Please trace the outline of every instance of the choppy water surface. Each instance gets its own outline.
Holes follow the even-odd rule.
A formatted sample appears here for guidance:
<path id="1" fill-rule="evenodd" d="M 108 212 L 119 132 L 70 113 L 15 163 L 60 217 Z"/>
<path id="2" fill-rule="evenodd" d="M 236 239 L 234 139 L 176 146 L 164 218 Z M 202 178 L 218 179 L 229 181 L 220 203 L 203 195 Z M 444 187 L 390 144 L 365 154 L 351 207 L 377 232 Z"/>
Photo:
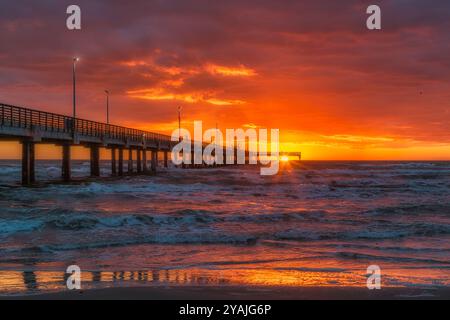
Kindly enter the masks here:
<path id="1" fill-rule="evenodd" d="M 285 164 L 278 176 L 262 177 L 256 167 L 235 167 L 212 169 L 163 169 L 155 176 L 138 176 L 121 179 L 66 185 L 55 184 L 36 188 L 11 187 L 11 183 L 20 180 L 20 166 L 19 162 L 2 161 L 0 167 L 0 293 L 12 294 L 65 289 L 65 268 L 72 264 L 79 265 L 83 271 L 83 287 L 174 284 L 185 285 L 205 284 L 366 286 L 366 267 L 375 263 L 382 268 L 382 285 L 433 287 L 450 286 L 450 162 L 308 162 Z M 56 179 L 61 175 L 56 161 L 38 162 L 38 180 Z M 74 176 L 88 175 L 88 163 L 80 162 L 74 164 Z M 107 163 L 103 163 L 102 173 L 108 173 Z"/>

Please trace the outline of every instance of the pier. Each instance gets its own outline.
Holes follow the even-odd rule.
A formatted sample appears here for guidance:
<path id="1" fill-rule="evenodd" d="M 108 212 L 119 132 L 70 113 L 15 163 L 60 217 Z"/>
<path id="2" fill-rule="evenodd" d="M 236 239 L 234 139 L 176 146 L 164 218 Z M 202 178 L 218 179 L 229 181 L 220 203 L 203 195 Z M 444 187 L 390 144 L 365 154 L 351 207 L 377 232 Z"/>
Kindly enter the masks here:
<path id="1" fill-rule="evenodd" d="M 157 171 L 159 155 L 162 155 L 164 167 L 168 167 L 169 153 L 178 142 L 170 140 L 172 136 L 88 120 L 68 116 L 0 103 L 0 141 L 18 141 L 22 146 L 22 185 L 31 185 L 36 182 L 35 173 L 35 144 L 53 144 L 61 147 L 61 179 L 66 182 L 71 181 L 71 146 L 80 146 L 89 148 L 90 160 L 90 176 L 95 178 L 100 176 L 100 148 L 107 148 L 111 155 L 111 163 L 110 170 L 112 176 L 122 176 L 128 174 L 147 174 Z M 202 159 L 202 164 L 183 165 L 182 168 L 191 167 L 195 168 L 208 166 Z M 249 162 L 249 153 L 248 146 L 245 146 L 245 163 Z M 292 153 L 280 152 L 281 155 L 287 155 L 301 157 L 301 153 Z M 238 151 L 243 149 L 238 148 L 236 143 L 234 147 L 234 153 L 235 163 Z M 194 159 L 194 146 L 192 145 L 190 158 Z M 124 152 L 127 156 L 128 163 L 124 164 Z M 202 146 L 203 150 L 208 145 L 203 142 Z M 134 154 L 137 159 L 132 159 Z"/>
<path id="2" fill-rule="evenodd" d="M 111 155 L 111 175 L 121 176 L 128 173 L 148 173 L 156 170 L 158 166 L 158 154 L 163 153 L 163 166 L 168 167 L 168 154 L 177 142 L 171 141 L 171 136 L 113 125 L 47 112 L 4 104 L 0 104 L 0 140 L 7 141 L 19 141 L 22 146 L 22 185 L 29 185 L 35 183 L 35 145 L 43 143 L 61 146 L 61 161 L 62 180 L 71 181 L 71 146 L 83 146 L 90 149 L 90 176 L 95 177 L 100 177 L 100 148 L 110 149 Z M 124 152 L 128 152 L 128 161 L 126 171 L 124 167 Z M 136 161 L 133 160 L 133 152 L 136 156 Z M 150 158 L 151 164 L 147 163 Z"/>

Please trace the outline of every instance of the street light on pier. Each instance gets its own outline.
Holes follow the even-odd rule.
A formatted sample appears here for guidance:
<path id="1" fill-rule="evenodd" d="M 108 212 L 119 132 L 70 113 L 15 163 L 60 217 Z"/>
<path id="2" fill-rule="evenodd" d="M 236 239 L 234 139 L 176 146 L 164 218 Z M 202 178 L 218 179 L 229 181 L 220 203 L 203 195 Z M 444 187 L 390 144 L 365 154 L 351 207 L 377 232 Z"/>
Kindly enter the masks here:
<path id="1" fill-rule="evenodd" d="M 74 57 L 73 60 L 73 67 L 72 71 L 73 79 L 73 117 L 75 120 L 76 116 L 76 64 L 79 60 L 79 58 L 78 57 Z"/>
<path id="2" fill-rule="evenodd" d="M 106 96 L 106 116 L 107 124 L 109 124 L 109 94 L 110 94 L 109 90 L 105 90 Z"/>
<path id="3" fill-rule="evenodd" d="M 180 105 L 178 108 L 178 119 L 179 135 L 179 141 L 181 141 L 181 112 L 182 108 Z"/>

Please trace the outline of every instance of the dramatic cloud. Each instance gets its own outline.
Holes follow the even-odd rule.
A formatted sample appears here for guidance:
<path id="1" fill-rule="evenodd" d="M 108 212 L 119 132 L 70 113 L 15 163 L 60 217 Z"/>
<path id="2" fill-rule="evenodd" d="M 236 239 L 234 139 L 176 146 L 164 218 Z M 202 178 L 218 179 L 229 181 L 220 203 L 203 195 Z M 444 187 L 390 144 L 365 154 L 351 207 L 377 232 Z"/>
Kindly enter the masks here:
<path id="1" fill-rule="evenodd" d="M 79 103 L 79 113 L 82 117 L 104 121 L 104 88 L 111 90 L 111 119 L 116 123 L 167 132 L 176 127 L 177 107 L 183 105 L 183 124 L 189 126 L 194 119 L 203 120 L 212 127 L 217 123 L 223 128 L 247 126 L 280 128 L 285 148 L 303 150 L 308 158 L 450 158 L 450 14 L 450 3 L 446 0 L 377 1 L 382 10 L 382 31 L 370 31 L 365 28 L 366 8 L 372 2 L 364 0 L 335 1 L 315 0 L 238 0 L 216 1 L 199 0 L 135 1 L 131 3 L 117 0 L 77 1 L 82 11 L 82 31 L 68 31 L 65 25 L 67 2 L 55 1 L 25 1 L 0 3 L 0 101 L 68 114 L 71 109 L 71 64 L 73 55 L 81 57 L 77 67 Z"/>

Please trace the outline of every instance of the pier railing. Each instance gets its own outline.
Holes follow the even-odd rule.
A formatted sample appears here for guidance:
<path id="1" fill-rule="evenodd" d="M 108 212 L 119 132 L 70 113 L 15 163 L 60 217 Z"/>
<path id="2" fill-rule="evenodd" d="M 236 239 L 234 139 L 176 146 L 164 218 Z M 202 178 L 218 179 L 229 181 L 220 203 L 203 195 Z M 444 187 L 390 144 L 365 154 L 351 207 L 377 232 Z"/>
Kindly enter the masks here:
<path id="1" fill-rule="evenodd" d="M 114 139 L 127 139 L 137 141 L 143 141 L 141 140 L 169 143 L 171 142 L 171 137 L 167 135 L 130 128 L 82 119 L 72 117 L 53 113 L 36 110 L 0 103 L 0 126 L 6 126 L 15 128 L 32 129 L 38 129 L 42 131 L 66 133 L 75 133 L 79 135 L 94 137 L 100 137 Z"/>

